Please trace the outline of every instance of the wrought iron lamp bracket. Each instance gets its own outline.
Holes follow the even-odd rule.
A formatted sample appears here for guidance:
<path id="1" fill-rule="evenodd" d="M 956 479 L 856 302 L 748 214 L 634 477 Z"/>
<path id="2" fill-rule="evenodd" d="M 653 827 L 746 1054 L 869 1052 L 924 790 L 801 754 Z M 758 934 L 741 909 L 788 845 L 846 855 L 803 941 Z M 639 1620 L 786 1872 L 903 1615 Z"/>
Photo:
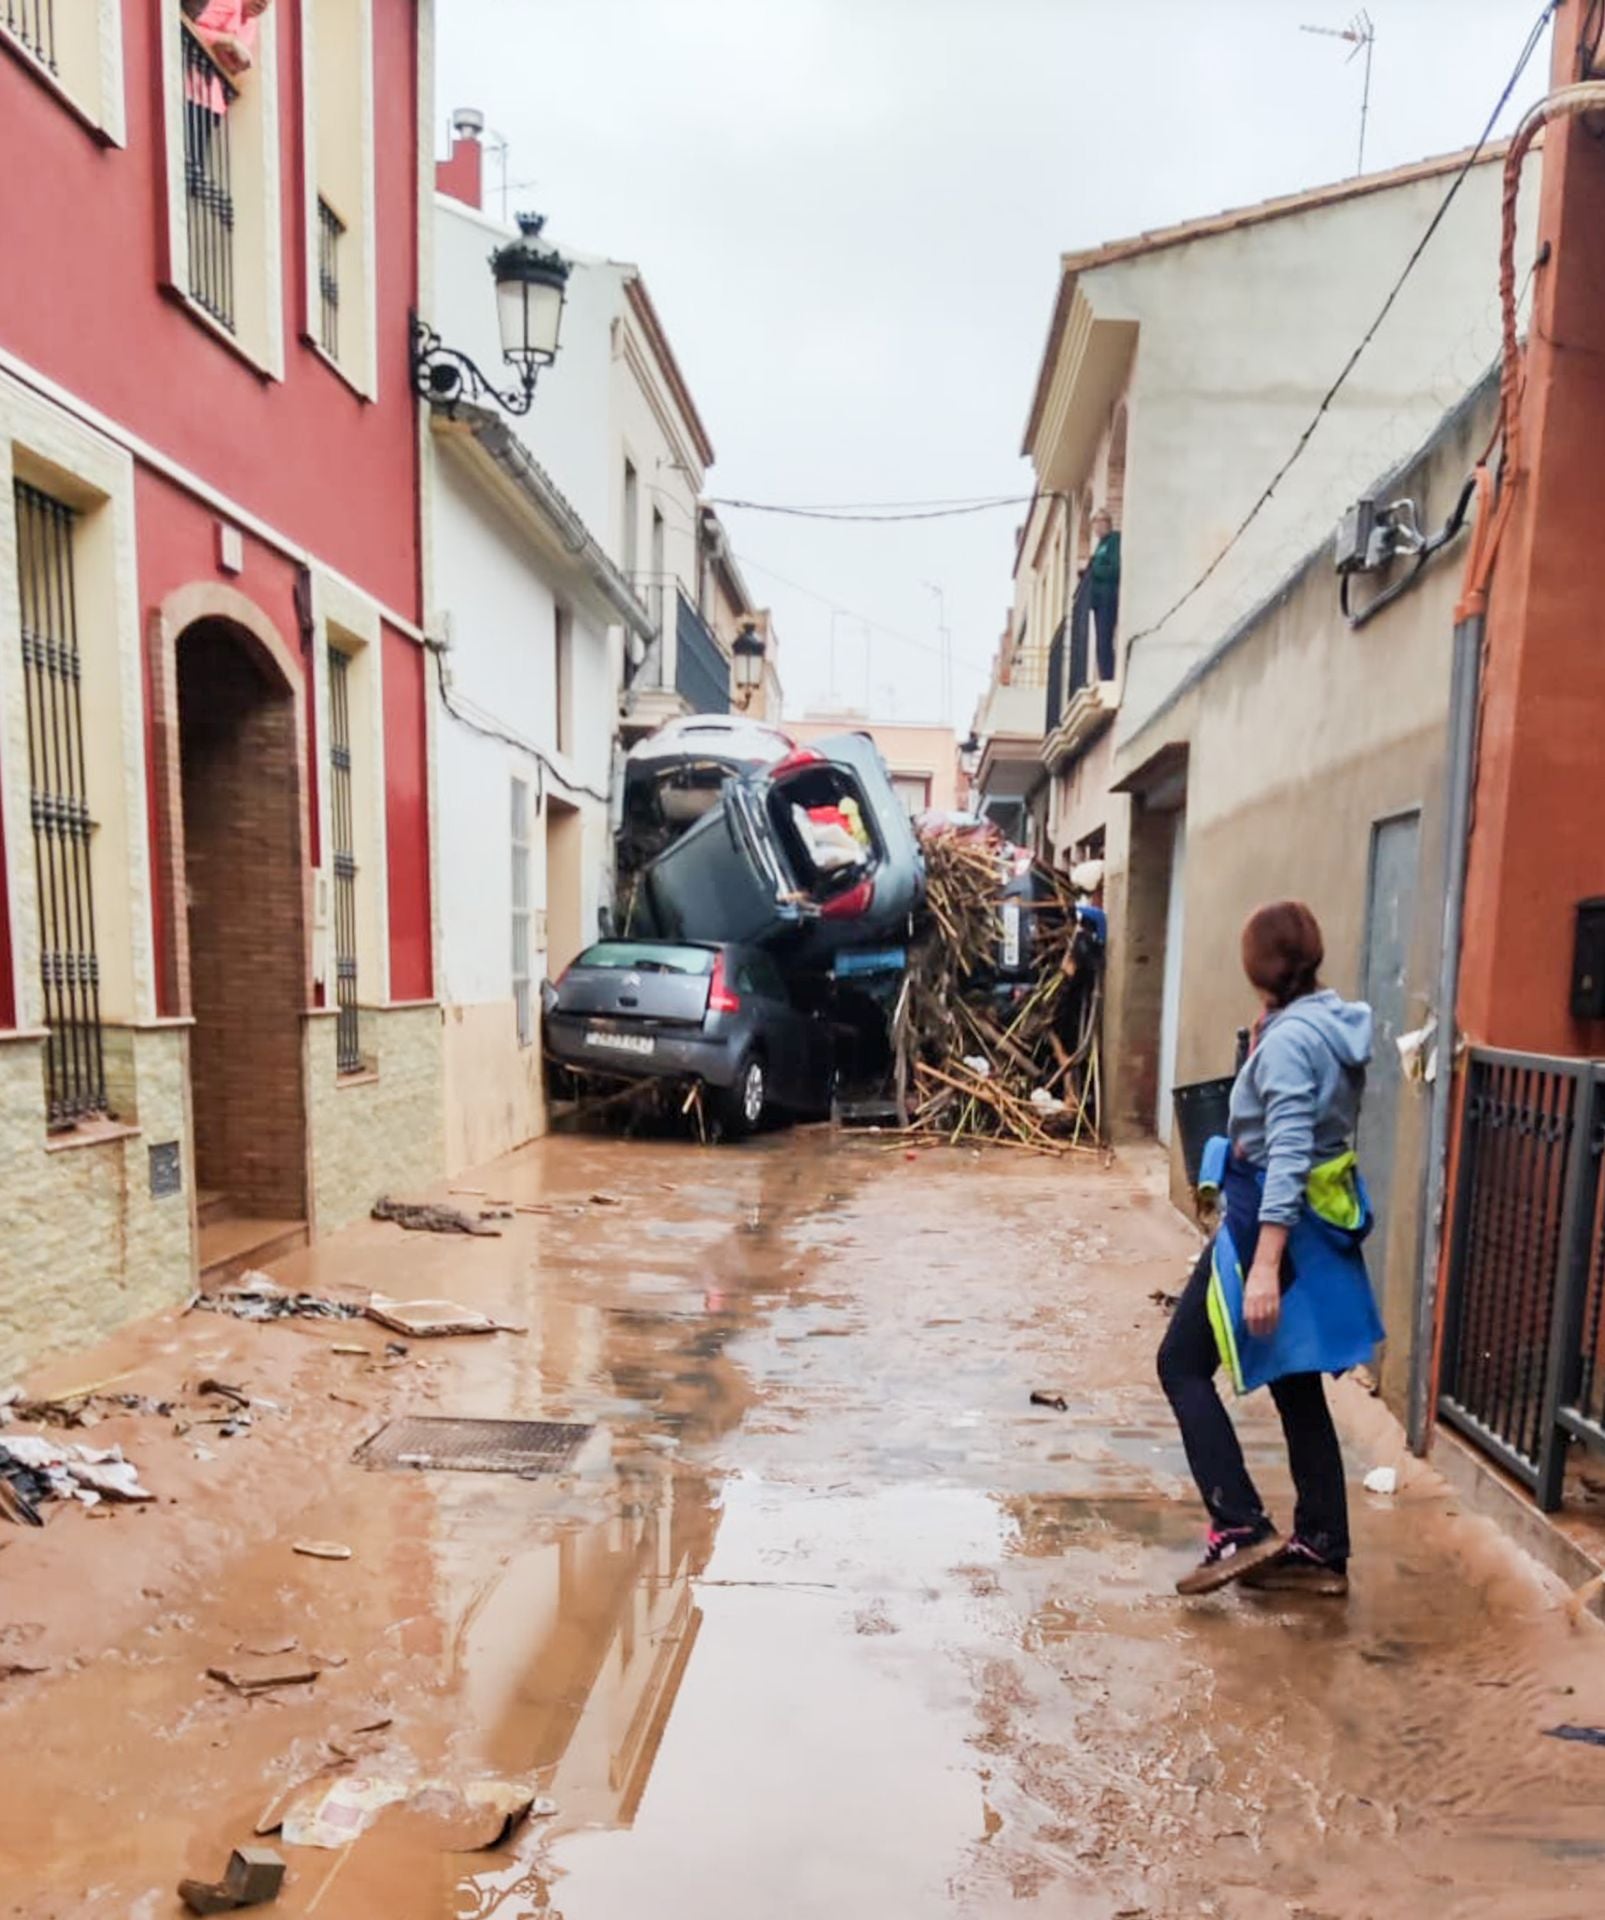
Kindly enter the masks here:
<path id="1" fill-rule="evenodd" d="M 466 354 L 445 345 L 437 332 L 414 313 L 411 324 L 411 363 L 413 388 L 420 397 L 453 413 L 459 401 L 491 401 L 512 415 L 524 415 L 531 408 L 539 366 L 528 362 L 522 370 L 520 387 L 504 391 L 495 386 Z"/>

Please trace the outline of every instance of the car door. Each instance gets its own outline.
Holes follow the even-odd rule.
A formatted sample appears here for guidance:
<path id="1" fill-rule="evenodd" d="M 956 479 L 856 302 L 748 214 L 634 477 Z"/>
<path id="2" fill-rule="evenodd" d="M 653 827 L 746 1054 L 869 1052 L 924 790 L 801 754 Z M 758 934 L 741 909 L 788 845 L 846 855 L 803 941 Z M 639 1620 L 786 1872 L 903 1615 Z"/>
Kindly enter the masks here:
<path id="1" fill-rule="evenodd" d="M 752 997 L 758 1012 L 758 1031 L 766 1051 L 774 1099 L 783 1106 L 794 1106 L 801 1072 L 800 1041 L 797 1016 L 777 967 L 767 954 L 755 950 L 743 955 L 738 974 L 741 992 Z"/>
<path id="2" fill-rule="evenodd" d="M 773 938 L 795 923 L 799 910 L 786 898 L 788 883 L 757 817 L 758 805 L 745 782 L 729 784 L 719 805 L 648 866 L 642 883 L 648 918 L 655 933 L 674 940 L 708 940 L 739 944 Z"/>

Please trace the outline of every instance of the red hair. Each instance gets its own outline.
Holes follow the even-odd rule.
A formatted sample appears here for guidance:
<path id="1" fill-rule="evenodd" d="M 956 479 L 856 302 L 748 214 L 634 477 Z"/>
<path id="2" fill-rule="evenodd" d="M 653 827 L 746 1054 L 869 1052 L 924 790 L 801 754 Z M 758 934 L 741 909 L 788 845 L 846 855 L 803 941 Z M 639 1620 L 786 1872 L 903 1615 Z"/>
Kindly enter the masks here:
<path id="1" fill-rule="evenodd" d="M 1317 989 L 1319 969 L 1325 956 L 1320 926 L 1310 908 L 1300 901 L 1284 900 L 1261 906 L 1246 921 L 1242 935 L 1242 962 L 1250 982 L 1281 1008 Z"/>

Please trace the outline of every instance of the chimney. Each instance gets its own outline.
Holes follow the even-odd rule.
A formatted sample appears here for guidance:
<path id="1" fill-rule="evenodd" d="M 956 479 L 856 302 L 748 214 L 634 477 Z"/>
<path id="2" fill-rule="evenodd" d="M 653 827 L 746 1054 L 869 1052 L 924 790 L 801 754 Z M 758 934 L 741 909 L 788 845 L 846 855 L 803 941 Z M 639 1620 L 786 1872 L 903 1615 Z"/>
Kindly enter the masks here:
<path id="1" fill-rule="evenodd" d="M 479 211 L 483 205 L 483 152 L 482 137 L 485 125 L 484 114 L 475 109 L 467 108 L 454 111 L 451 118 L 451 150 L 449 159 L 436 163 L 436 190 Z"/>

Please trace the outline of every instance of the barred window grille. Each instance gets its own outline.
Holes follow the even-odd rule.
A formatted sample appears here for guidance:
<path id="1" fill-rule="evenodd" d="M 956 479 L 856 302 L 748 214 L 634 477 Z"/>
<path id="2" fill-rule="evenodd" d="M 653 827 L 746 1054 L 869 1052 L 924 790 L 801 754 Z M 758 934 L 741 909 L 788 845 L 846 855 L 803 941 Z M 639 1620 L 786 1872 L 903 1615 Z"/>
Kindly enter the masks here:
<path id="1" fill-rule="evenodd" d="M 334 359 L 339 358 L 339 311 L 340 297 L 339 258 L 340 242 L 346 231 L 345 224 L 331 206 L 320 196 L 317 203 L 318 219 L 318 264 L 320 303 L 319 341 L 324 352 Z"/>
<path id="2" fill-rule="evenodd" d="M 511 783 L 511 967 L 519 1046 L 531 1045 L 534 1037 L 533 1013 L 531 993 L 530 828 L 529 789 L 527 782 L 515 778 Z"/>
<path id="3" fill-rule="evenodd" d="M 337 1016 L 337 1071 L 343 1075 L 363 1070 L 358 999 L 356 879 L 350 714 L 349 656 L 336 648 L 329 648 L 330 777 L 333 884 L 333 920 Z"/>
<path id="4" fill-rule="evenodd" d="M 54 20 L 54 0 L 3 0 L 3 20 L 6 31 L 53 74 L 57 72 Z"/>
<path id="5" fill-rule="evenodd" d="M 48 1037 L 45 1052 L 48 1126 L 59 1131 L 105 1109 L 106 1102 L 91 864 L 92 821 L 87 798 L 74 565 L 74 512 L 64 504 L 20 481 L 15 487 L 23 674 L 28 736 L 31 822 L 36 865 L 41 980 Z"/>
<path id="6" fill-rule="evenodd" d="M 184 104 L 185 181 L 188 241 L 188 292 L 194 301 L 232 332 L 235 327 L 234 240 L 235 217 L 230 149 L 229 111 L 238 96 L 237 89 L 212 59 L 200 39 L 185 25 L 181 25 Z"/>

